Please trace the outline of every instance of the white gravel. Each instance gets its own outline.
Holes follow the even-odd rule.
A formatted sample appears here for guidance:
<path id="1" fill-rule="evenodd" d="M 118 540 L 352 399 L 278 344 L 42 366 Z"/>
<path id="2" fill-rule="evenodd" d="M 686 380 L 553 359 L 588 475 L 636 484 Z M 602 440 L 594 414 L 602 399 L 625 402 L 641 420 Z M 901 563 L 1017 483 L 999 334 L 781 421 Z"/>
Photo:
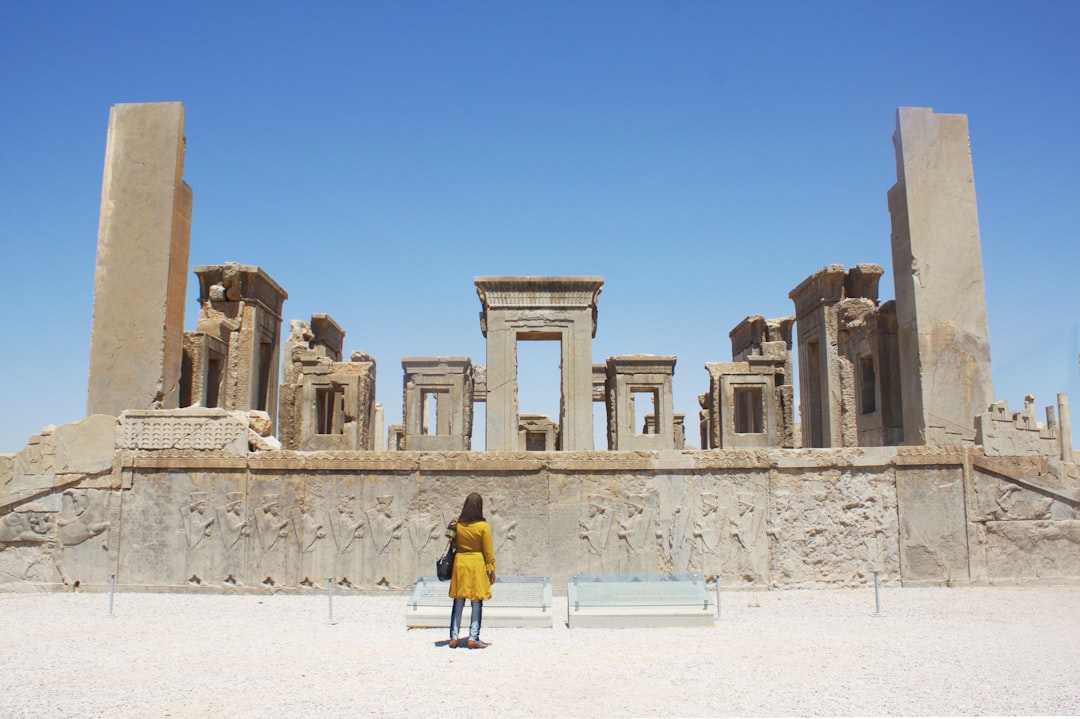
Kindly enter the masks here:
<path id="1" fill-rule="evenodd" d="M 335 624 L 329 625 L 326 595 L 220 596 L 117 593 L 110 619 L 107 594 L 0 594 L 0 717 L 428 716 L 519 717 L 1080 715 L 1080 588 L 910 588 L 886 587 L 881 592 L 882 616 L 874 616 L 874 589 L 723 593 L 720 618 L 711 629 L 567 629 L 565 597 L 557 599 L 554 629 L 484 629 L 488 650 L 451 649 L 435 644 L 445 639 L 445 629 L 405 629 L 405 595 L 334 596 Z"/>

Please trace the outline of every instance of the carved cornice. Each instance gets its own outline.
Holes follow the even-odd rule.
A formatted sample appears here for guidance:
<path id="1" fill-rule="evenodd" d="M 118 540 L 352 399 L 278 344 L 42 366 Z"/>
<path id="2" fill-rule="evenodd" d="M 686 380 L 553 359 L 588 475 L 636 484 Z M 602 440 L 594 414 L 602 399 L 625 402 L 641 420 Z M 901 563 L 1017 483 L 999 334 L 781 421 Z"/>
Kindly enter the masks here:
<path id="1" fill-rule="evenodd" d="M 537 308 L 552 309 L 595 309 L 604 279 L 598 276 L 573 277 L 569 276 L 553 276 L 519 277 L 505 276 L 501 277 L 475 277 L 475 285 L 484 310 Z"/>

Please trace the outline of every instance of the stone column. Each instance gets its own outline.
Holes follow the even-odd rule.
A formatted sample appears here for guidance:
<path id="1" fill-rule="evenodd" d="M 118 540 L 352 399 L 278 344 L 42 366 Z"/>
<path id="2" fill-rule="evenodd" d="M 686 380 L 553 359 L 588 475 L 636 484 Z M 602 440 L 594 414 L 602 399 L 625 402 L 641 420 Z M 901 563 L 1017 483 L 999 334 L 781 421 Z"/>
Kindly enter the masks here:
<path id="1" fill-rule="evenodd" d="M 110 112 L 102 190 L 89 369 L 87 413 L 118 416 L 124 409 L 178 408 L 183 345 L 183 331 L 192 202 L 192 190 L 183 180 L 184 141 L 184 109 L 180 103 L 115 104 Z"/>
<path id="2" fill-rule="evenodd" d="M 1068 397 L 1067 393 L 1059 393 L 1057 396 L 1059 420 L 1058 427 L 1061 451 L 1061 459 L 1066 462 L 1073 462 L 1073 454 L 1071 426 Z"/>
<path id="3" fill-rule="evenodd" d="M 988 328 L 976 201 L 967 120 L 965 115 L 935 114 L 930 108 L 899 108 L 894 139 L 897 162 L 897 183 L 887 192 L 892 225 L 892 251 L 904 417 L 904 443 L 911 445 L 955 443 L 974 439 L 974 418 L 987 410 L 993 399 Z"/>

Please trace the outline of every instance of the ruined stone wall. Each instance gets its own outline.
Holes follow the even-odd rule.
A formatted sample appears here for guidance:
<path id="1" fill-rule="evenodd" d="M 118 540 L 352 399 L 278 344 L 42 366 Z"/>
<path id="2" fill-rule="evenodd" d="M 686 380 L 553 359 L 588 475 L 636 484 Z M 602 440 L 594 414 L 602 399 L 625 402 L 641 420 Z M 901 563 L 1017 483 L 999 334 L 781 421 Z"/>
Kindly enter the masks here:
<path id="1" fill-rule="evenodd" d="M 234 435 L 246 430 L 239 415 L 219 411 L 185 417 L 184 432 L 174 432 L 147 412 L 122 419 L 113 466 L 71 483 L 0 496 L 0 587 L 106 587 L 112 573 L 123 588 L 210 591 L 316 591 L 332 576 L 340 589 L 405 589 L 431 570 L 445 546 L 443 530 L 470 491 L 481 492 L 493 531 L 500 574 L 549 575 L 558 589 L 574 573 L 700 572 L 731 588 L 845 586 L 867 582 L 875 570 L 884 578 L 910 584 L 1080 582 L 1080 469 L 1049 458 L 987 458 L 976 448 L 879 448 L 539 453 L 243 451 Z M 0 488 L 15 480 L 0 476 Z"/>

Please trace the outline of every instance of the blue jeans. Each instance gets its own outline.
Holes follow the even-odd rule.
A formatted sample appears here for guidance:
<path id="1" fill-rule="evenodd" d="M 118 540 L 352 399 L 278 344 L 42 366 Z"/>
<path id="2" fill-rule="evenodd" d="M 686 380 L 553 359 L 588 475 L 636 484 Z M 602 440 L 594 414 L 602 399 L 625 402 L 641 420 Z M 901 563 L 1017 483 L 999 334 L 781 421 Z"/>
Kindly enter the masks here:
<path id="1" fill-rule="evenodd" d="M 471 618 L 469 632 L 469 638 L 475 641 L 479 639 L 482 617 L 482 600 L 470 600 L 471 604 Z M 465 598 L 454 598 L 450 623 L 450 639 L 457 639 L 460 629 L 460 624 L 464 606 Z"/>

